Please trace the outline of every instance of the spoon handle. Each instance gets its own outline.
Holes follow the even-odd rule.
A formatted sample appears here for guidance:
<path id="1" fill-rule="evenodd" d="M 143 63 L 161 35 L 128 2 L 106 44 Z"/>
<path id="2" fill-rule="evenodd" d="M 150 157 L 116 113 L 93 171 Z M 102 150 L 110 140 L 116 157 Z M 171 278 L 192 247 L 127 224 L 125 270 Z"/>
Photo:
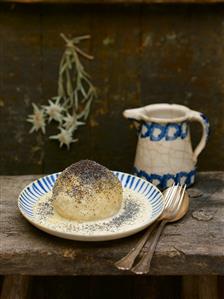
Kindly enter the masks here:
<path id="1" fill-rule="evenodd" d="M 162 220 L 160 224 L 158 228 L 158 229 L 153 236 L 152 240 L 149 240 L 146 245 L 146 249 L 148 249 L 143 255 L 141 259 L 131 270 L 133 272 L 137 274 L 144 274 L 148 273 L 153 255 L 157 244 L 160 236 L 167 222 L 166 220 Z"/>
<path id="2" fill-rule="evenodd" d="M 121 259 L 115 263 L 115 265 L 118 269 L 125 270 L 130 270 L 133 265 L 136 258 L 140 252 L 142 248 L 148 239 L 157 224 L 157 222 L 156 222 L 150 226 L 143 235 L 138 242 L 135 247 L 133 247 L 129 253 Z"/>

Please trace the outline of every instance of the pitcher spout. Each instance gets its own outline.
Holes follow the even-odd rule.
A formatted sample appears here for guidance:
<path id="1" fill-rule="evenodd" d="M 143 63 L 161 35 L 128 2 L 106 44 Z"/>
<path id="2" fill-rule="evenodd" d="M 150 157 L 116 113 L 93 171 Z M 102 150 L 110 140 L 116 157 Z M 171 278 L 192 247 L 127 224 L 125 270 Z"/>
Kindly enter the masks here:
<path id="1" fill-rule="evenodd" d="M 140 122 L 143 121 L 147 121 L 147 117 L 144 112 L 144 108 L 133 108 L 135 109 L 130 109 L 124 110 L 123 115 L 125 118 L 136 121 Z"/>

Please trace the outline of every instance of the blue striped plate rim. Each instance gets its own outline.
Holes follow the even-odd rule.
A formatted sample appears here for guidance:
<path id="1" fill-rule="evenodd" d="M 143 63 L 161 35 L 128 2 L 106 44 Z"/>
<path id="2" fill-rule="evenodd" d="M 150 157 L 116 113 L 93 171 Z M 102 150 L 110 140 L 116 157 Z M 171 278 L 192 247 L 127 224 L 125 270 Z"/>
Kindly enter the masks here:
<path id="1" fill-rule="evenodd" d="M 150 217 L 150 223 L 156 220 L 161 214 L 163 210 L 164 206 L 163 196 L 159 189 L 151 183 L 143 179 L 133 175 L 126 173 L 118 171 L 112 171 L 118 178 L 122 184 L 123 188 L 127 188 L 143 195 L 150 203 L 152 210 Z M 33 224 L 35 225 L 33 211 L 33 207 L 40 197 L 50 191 L 51 191 L 60 173 L 60 172 L 52 174 L 43 177 L 32 182 L 23 189 L 18 198 L 18 205 L 19 209 L 24 217 Z"/>

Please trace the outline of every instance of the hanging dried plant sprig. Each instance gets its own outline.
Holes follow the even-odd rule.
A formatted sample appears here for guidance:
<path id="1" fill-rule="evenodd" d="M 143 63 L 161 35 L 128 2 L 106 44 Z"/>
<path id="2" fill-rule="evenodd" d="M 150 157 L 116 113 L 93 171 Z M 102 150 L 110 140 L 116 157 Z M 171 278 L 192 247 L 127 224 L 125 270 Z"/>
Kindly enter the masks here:
<path id="1" fill-rule="evenodd" d="M 90 80 L 90 76 L 88 74 L 85 70 L 79 58 L 79 54 L 84 58 L 91 60 L 93 59 L 93 57 L 81 50 L 77 45 L 81 40 L 88 39 L 91 37 L 88 35 L 71 39 L 68 39 L 64 34 L 60 34 L 66 43 L 66 49 L 62 57 L 62 58 L 59 70 L 58 91 L 58 95 L 65 99 L 65 107 L 69 109 L 73 107 L 73 114 L 75 113 L 78 119 L 80 116 L 78 115 L 82 112 L 81 116 L 85 120 L 88 118 L 90 105 L 93 99 L 96 95 L 96 91 Z M 75 67 L 76 72 L 72 71 Z"/>
<path id="2" fill-rule="evenodd" d="M 61 146 L 66 145 L 68 149 L 71 143 L 79 141 L 77 139 L 73 139 L 74 132 L 78 129 L 79 126 L 84 125 L 89 115 L 92 102 L 96 96 L 96 90 L 91 82 L 90 75 L 85 70 L 81 62 L 80 57 L 91 60 L 94 57 L 86 53 L 77 46 L 81 41 L 91 38 L 89 35 L 80 36 L 71 39 L 67 38 L 62 32 L 61 36 L 66 44 L 66 48 L 62 56 L 59 67 L 58 88 L 58 95 L 49 100 L 47 105 L 42 106 L 40 110 L 34 103 L 34 114 L 30 115 L 28 119 L 33 125 L 31 132 L 41 129 L 44 134 L 45 132 L 45 118 L 49 124 L 52 120 L 59 124 L 58 128 L 60 132 L 59 134 L 48 137 L 51 139 L 57 139 Z"/>

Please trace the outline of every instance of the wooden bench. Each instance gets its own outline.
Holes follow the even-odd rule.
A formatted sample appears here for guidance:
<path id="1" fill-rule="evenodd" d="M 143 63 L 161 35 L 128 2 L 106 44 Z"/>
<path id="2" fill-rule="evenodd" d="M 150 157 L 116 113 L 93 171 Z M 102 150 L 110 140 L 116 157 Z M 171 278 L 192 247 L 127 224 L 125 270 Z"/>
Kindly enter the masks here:
<path id="1" fill-rule="evenodd" d="M 25 296 L 30 276 L 41 275 L 134 275 L 130 272 L 122 272 L 114 267 L 114 263 L 128 252 L 139 238 L 140 233 L 131 237 L 114 241 L 94 243 L 88 243 L 65 240 L 49 235 L 35 228 L 24 219 L 17 208 L 17 199 L 21 190 L 39 175 L 27 175 L 25 176 L 0 176 L 1 195 L 0 222 L 1 231 L 0 258 L 0 274 L 5 275 L 2 290 L 2 298 L 24 298 Z M 217 291 L 217 275 L 224 275 L 224 172 L 201 172 L 197 178 L 197 182 L 193 187 L 191 195 L 195 189 L 200 196 L 196 198 L 191 197 L 190 209 L 185 218 L 178 222 L 167 226 L 159 242 L 152 262 L 152 266 L 149 275 L 184 275 L 183 286 L 182 284 L 184 298 L 193 298 L 193 294 L 196 280 L 191 275 L 198 275 L 200 298 L 218 298 Z"/>

